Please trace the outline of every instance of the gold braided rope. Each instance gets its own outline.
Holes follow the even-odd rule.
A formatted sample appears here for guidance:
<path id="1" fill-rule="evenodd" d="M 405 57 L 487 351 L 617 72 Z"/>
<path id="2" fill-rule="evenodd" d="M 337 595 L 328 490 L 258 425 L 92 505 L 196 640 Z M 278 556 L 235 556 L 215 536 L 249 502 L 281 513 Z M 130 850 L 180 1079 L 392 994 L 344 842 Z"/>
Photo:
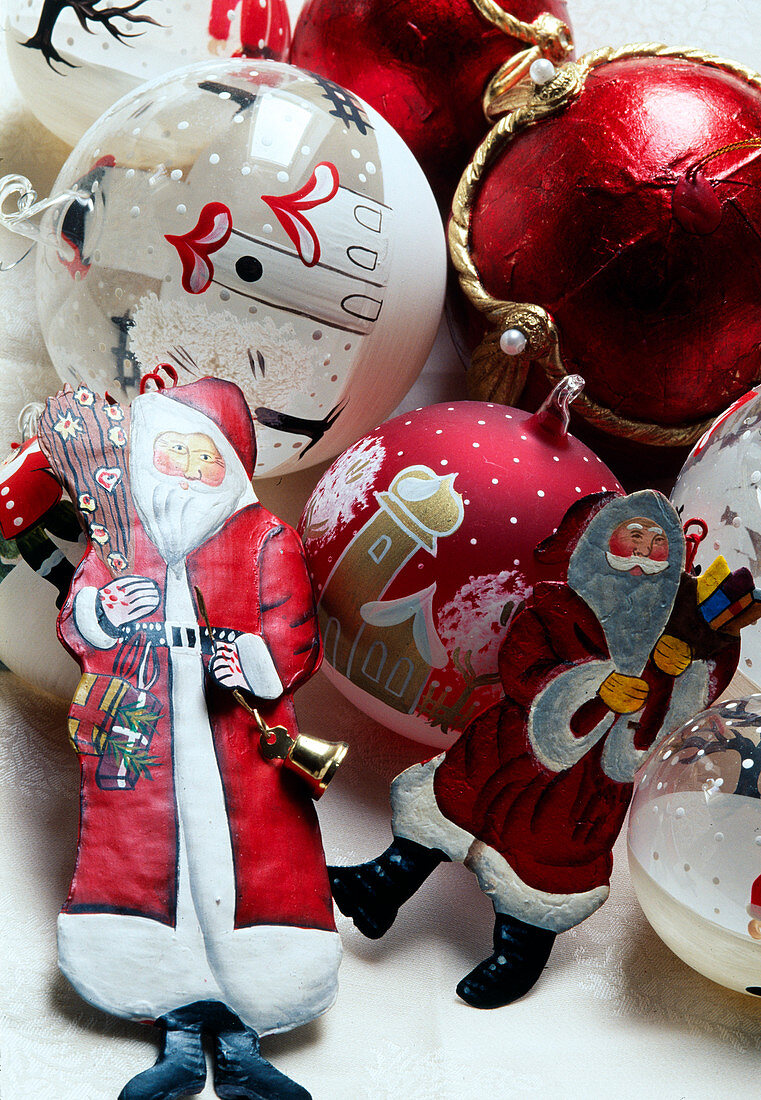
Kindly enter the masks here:
<path id="1" fill-rule="evenodd" d="M 483 18 L 495 26 L 507 35 L 525 43 L 538 46 L 544 51 L 554 50 L 556 46 L 557 29 L 562 26 L 570 36 L 570 30 L 559 20 L 543 12 L 531 23 L 524 22 L 503 9 L 495 0 L 471 0 L 472 4 Z"/>
<path id="2" fill-rule="evenodd" d="M 461 179 L 454 195 L 448 233 L 449 250 L 463 290 L 472 304 L 484 314 L 493 327 L 473 353 L 468 379 L 470 394 L 475 398 L 515 405 L 523 390 L 530 365 L 535 362 L 553 384 L 568 376 L 560 351 L 559 334 L 551 315 L 539 305 L 500 300 L 490 295 L 483 285 L 470 253 L 470 236 L 473 211 L 486 171 L 517 134 L 547 118 L 557 115 L 582 93 L 589 73 L 604 64 L 632 58 L 672 58 L 695 62 L 736 76 L 761 92 L 761 74 L 742 65 L 698 50 L 652 43 L 598 49 L 562 66 L 550 82 L 538 88 L 528 81 L 522 104 L 501 117 L 480 144 Z M 574 410 L 600 430 L 639 442 L 663 446 L 692 446 L 714 420 L 713 416 L 698 422 L 671 426 L 623 417 L 582 393 L 574 402 Z M 526 350 L 519 356 L 508 356 L 501 351 L 498 339 L 508 328 L 519 328 L 527 338 Z M 751 384 L 761 381 L 761 369 Z M 491 0 L 473 0 L 478 6 Z"/>

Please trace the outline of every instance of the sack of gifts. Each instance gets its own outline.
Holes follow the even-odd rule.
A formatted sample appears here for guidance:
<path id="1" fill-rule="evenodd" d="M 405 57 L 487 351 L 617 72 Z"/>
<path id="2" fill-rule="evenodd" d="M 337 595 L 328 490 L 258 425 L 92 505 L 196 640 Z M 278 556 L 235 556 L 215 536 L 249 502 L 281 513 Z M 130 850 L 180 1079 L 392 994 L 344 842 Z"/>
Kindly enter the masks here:
<path id="1" fill-rule="evenodd" d="M 72 701 L 68 721 L 69 737 L 76 752 L 85 755 L 96 755 L 100 757 L 96 773 L 97 786 L 106 790 L 133 789 L 141 776 L 151 779 L 151 768 L 158 762 L 148 751 L 161 710 L 160 700 L 149 691 L 136 689 L 128 680 L 114 676 L 88 673 L 82 676 Z"/>

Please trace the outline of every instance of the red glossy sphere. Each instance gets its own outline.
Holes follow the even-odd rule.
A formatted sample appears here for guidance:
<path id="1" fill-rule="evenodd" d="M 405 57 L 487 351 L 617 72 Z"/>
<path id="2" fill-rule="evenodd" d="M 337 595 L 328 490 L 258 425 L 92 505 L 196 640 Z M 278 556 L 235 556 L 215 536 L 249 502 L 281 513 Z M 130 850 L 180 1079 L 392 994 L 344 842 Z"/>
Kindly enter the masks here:
<path id="1" fill-rule="evenodd" d="M 761 94 L 745 81 L 699 63 L 662 59 L 631 59 L 604 65 L 590 73 L 582 94 L 561 113 L 519 134 L 495 163 L 477 197 L 472 226 L 472 255 L 485 287 L 498 299 L 539 304 L 549 310 L 558 325 L 565 369 L 584 375 L 588 397 L 624 416 L 669 425 L 700 420 L 720 411 L 754 382 L 761 368 L 761 149 L 743 148 L 708 159 L 696 175 L 695 167 L 713 152 L 761 134 Z M 547 382 L 533 374 L 522 402 L 530 408 Z"/>
<path id="2" fill-rule="evenodd" d="M 538 544 L 553 532 L 570 506 L 588 494 L 619 488 L 615 477 L 591 451 L 557 424 L 542 425 L 541 416 L 490 403 L 455 402 L 419 409 L 386 422 L 343 453 L 324 474 L 307 503 L 299 528 L 308 558 L 324 640 L 324 673 L 353 703 L 382 724 L 415 741 L 441 748 L 451 745 L 470 719 L 500 697 L 496 657 L 510 618 L 538 580 L 559 580 L 564 574 L 565 565 L 540 563 L 533 554 Z"/>
<path id="3" fill-rule="evenodd" d="M 292 63 L 329 78 L 361 96 L 386 118 L 411 148 L 438 194 L 450 198 L 467 160 L 487 129 L 480 102 L 487 81 L 503 62 L 526 46 L 489 24 L 467 0 L 307 0 L 295 27 L 291 56 Z M 502 0 L 501 7 L 523 21 L 530 22 L 545 10 L 568 24 L 566 0 Z"/>

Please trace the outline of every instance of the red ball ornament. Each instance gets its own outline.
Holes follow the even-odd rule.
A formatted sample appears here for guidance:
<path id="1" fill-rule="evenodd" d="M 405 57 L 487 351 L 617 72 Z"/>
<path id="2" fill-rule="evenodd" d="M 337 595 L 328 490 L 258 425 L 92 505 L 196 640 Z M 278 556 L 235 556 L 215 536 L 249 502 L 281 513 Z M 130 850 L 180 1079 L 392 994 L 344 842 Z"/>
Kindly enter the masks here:
<path id="1" fill-rule="evenodd" d="M 644 45 L 594 53 L 562 68 L 546 86 L 515 88 L 510 108 L 523 107 L 489 134 L 463 177 L 454 201 L 449 241 L 464 291 L 480 313 L 481 342 L 474 352 L 470 380 L 473 396 L 534 407 L 565 372 L 581 373 L 587 386 L 573 410 L 596 429 L 624 441 L 624 458 L 632 456 L 632 444 L 676 448 L 692 446 L 714 416 L 757 381 L 761 373 L 761 148 L 761 77 L 717 58 Z M 523 345 L 505 335 L 511 329 L 523 333 Z"/>
<path id="2" fill-rule="evenodd" d="M 436 405 L 398 416 L 351 446 L 327 470 L 308 501 L 299 526 L 308 558 L 324 640 L 326 676 L 359 708 L 383 724 L 410 739 L 441 748 L 452 744 L 472 717 L 500 697 L 496 656 L 512 616 L 538 579 L 562 579 L 563 566 L 538 562 L 533 551 L 555 529 L 570 506 L 590 493 L 619 488 L 615 477 L 588 448 L 567 433 L 569 401 L 579 392 L 580 380 L 572 377 L 561 384 L 543 408 L 535 415 L 491 403 L 463 402 Z"/>
<path id="3" fill-rule="evenodd" d="M 566 0 L 405 0 L 393 4 L 385 0 L 307 0 L 295 27 L 291 55 L 292 63 L 329 78 L 360 95 L 391 123 L 417 157 L 435 190 L 450 199 L 463 166 L 487 129 L 481 101 L 488 80 L 506 60 L 538 41 L 539 51 L 558 61 L 569 55 L 571 47 Z M 532 29 L 530 25 L 540 16 L 549 14 L 564 23 L 562 42 L 557 38 L 558 28 L 543 22 Z M 504 12 L 512 17 L 511 28 L 499 28 Z"/>

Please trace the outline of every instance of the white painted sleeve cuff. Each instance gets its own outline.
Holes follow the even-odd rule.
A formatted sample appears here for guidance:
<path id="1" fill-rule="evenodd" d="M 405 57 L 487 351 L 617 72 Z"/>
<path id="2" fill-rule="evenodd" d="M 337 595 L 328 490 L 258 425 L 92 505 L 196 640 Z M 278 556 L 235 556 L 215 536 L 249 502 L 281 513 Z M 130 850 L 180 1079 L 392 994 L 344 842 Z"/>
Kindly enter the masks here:
<path id="1" fill-rule="evenodd" d="M 98 591 L 95 587 L 85 587 L 79 591 L 75 597 L 73 607 L 73 616 L 75 625 L 84 639 L 96 648 L 101 649 L 111 649 L 117 644 L 117 639 L 103 630 L 98 621 L 96 609 L 97 605 Z"/>
<path id="2" fill-rule="evenodd" d="M 283 692 L 283 686 L 265 642 L 261 636 L 252 634 L 245 634 L 236 639 L 242 670 L 252 692 L 260 698 L 269 699 L 278 698 Z"/>

